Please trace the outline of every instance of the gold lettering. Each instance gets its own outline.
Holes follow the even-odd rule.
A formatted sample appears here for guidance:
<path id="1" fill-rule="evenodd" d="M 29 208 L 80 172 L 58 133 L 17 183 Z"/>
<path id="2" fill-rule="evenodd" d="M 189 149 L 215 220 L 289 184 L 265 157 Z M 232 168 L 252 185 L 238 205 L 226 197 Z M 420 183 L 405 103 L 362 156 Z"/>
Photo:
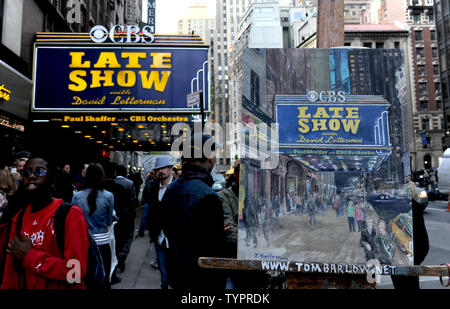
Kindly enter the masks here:
<path id="1" fill-rule="evenodd" d="M 307 119 L 300 119 L 298 120 L 298 124 L 300 127 L 298 129 L 299 132 L 303 133 L 307 133 L 311 130 L 310 129 L 308 125 L 309 120 Z"/>
<path id="2" fill-rule="evenodd" d="M 149 67 L 152 68 L 171 68 L 171 53 L 151 53 L 151 55 L 153 58 L 153 64 Z"/>
<path id="3" fill-rule="evenodd" d="M 310 114 L 306 114 L 306 112 L 308 109 L 308 107 L 298 107 L 299 112 L 298 117 L 299 118 L 310 118 L 311 116 Z"/>
<path id="4" fill-rule="evenodd" d="M 318 107 L 316 112 L 313 117 L 316 118 L 330 118 L 330 117 L 326 111 L 327 110 L 323 107 Z"/>
<path id="5" fill-rule="evenodd" d="M 355 134 L 357 133 L 360 122 L 360 120 L 350 120 L 344 119 L 343 118 L 342 123 L 344 127 L 345 132 L 349 132 L 351 130 L 352 133 Z"/>
<path id="6" fill-rule="evenodd" d="M 359 117 L 358 113 L 359 109 L 358 107 L 347 107 L 346 109 L 347 113 L 347 117 L 345 118 L 359 118 Z"/>
<path id="7" fill-rule="evenodd" d="M 114 86 L 112 79 L 114 72 L 114 71 L 107 70 L 103 71 L 104 75 L 103 76 L 99 75 L 103 72 L 98 70 L 97 70 L 93 70 L 91 71 L 92 79 L 92 84 L 91 82 L 90 88 L 96 88 L 101 87 L 100 81 L 103 81 L 103 86 L 106 87 L 110 87 Z"/>
<path id="8" fill-rule="evenodd" d="M 117 82 L 119 86 L 126 87 L 132 87 L 135 85 L 136 81 L 136 75 L 134 71 L 126 70 L 128 71 L 120 71 L 117 76 Z"/>
<path id="9" fill-rule="evenodd" d="M 332 116 L 332 118 L 342 118 L 342 115 L 340 113 L 345 109 L 342 107 L 330 107 L 329 110 L 335 113 Z"/>
<path id="10" fill-rule="evenodd" d="M 69 66 L 69 68 L 90 68 L 90 61 L 88 61 L 82 62 L 82 59 L 85 54 L 85 52 L 70 52 L 71 59 L 71 63 Z"/>
<path id="11" fill-rule="evenodd" d="M 325 119 L 312 119 L 313 127 L 312 132 L 319 131 L 326 131 L 327 129 L 327 124 L 326 126 L 327 120 Z"/>
<path id="12" fill-rule="evenodd" d="M 154 88 L 155 90 L 160 92 L 164 92 L 166 85 L 170 75 L 171 75 L 171 71 L 161 71 L 162 76 L 161 80 L 158 71 L 152 71 L 150 72 L 150 76 L 148 78 L 147 75 L 148 71 L 141 71 L 138 73 L 142 76 L 141 77 L 143 88 L 147 89 L 151 89 L 154 83 Z"/>
<path id="13" fill-rule="evenodd" d="M 86 71 L 80 70 L 75 70 L 70 73 L 69 76 L 70 81 L 74 82 L 76 84 L 70 84 L 68 85 L 68 89 L 72 91 L 82 91 L 86 89 L 87 87 L 87 85 L 86 81 L 82 78 L 79 76 L 87 76 Z"/>
<path id="14" fill-rule="evenodd" d="M 114 52 L 101 52 L 98 60 L 96 64 L 94 64 L 94 67 L 97 68 L 107 68 L 107 66 L 110 68 L 121 68 L 121 66 L 118 62 L 116 56 Z"/>
<path id="15" fill-rule="evenodd" d="M 143 67 L 139 64 L 139 58 L 145 59 L 146 57 L 146 53 L 144 52 L 139 53 L 133 52 L 123 52 L 121 55 L 122 58 L 128 58 L 129 60 L 127 66 L 126 64 L 126 68 L 139 68 Z"/>

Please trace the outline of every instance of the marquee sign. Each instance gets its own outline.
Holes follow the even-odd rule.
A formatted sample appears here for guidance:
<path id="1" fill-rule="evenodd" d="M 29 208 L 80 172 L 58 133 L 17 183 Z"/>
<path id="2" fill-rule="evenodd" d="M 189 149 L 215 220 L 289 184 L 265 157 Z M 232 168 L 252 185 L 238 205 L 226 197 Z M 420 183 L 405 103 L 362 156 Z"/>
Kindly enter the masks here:
<path id="1" fill-rule="evenodd" d="M 37 46 L 35 54 L 33 111 L 70 111 L 74 112 L 85 111 L 122 111 L 173 112 L 200 113 L 200 106 L 186 107 L 186 94 L 201 90 L 205 93 L 204 111 L 209 111 L 208 96 L 208 48 L 158 47 L 109 47 L 104 46 L 94 47 L 75 47 Z"/>
<path id="2" fill-rule="evenodd" d="M 306 96 L 276 96 L 276 103 L 277 122 L 279 123 L 279 132 L 280 148 L 346 149 L 369 149 L 372 153 L 376 150 L 389 149 L 390 145 L 389 135 L 388 112 L 389 103 L 382 96 L 358 96 L 340 97 L 339 101 L 317 100 L 312 101 L 310 94 Z M 326 154 L 342 154 L 335 151 Z"/>

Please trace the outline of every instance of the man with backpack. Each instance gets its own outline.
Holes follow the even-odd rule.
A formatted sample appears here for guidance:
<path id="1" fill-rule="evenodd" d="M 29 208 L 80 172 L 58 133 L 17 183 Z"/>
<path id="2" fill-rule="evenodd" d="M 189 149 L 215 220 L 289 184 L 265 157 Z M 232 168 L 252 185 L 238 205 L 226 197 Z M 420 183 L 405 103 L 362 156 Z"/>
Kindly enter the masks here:
<path id="1" fill-rule="evenodd" d="M 23 185 L 28 202 L 28 206 L 17 214 L 12 221 L 6 250 L 7 254 L 2 284 L 2 289 L 82 289 L 86 287 L 87 268 L 98 265 L 88 265 L 88 260 L 91 261 L 91 239 L 89 235 L 88 228 L 83 212 L 79 207 L 65 203 L 60 199 L 53 199 L 52 194 L 55 183 L 55 175 L 49 167 L 47 162 L 41 158 L 32 158 L 26 164 L 22 172 Z"/>

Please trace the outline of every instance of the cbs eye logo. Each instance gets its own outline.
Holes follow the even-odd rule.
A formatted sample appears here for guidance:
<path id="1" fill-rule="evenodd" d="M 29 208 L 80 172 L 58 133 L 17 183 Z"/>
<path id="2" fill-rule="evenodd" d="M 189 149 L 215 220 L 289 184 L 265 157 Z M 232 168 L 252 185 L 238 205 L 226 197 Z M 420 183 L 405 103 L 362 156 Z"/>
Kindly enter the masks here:
<path id="1" fill-rule="evenodd" d="M 306 96 L 309 101 L 311 102 L 315 102 L 319 101 L 325 103 L 329 102 L 330 103 L 341 102 L 345 102 L 346 100 L 346 95 L 344 91 L 340 91 L 336 93 L 335 91 L 322 91 L 318 92 L 314 91 L 309 91 Z"/>
<path id="2" fill-rule="evenodd" d="M 140 26 L 135 26 L 131 25 L 125 26 L 116 25 L 112 27 L 109 31 L 105 26 L 97 25 L 92 28 L 89 34 L 92 41 L 96 43 L 104 43 L 108 38 L 114 43 L 154 43 L 154 37 L 151 31 L 151 26 L 144 26 L 141 31 Z M 120 29 L 118 33 L 125 34 L 127 35 L 120 37 L 120 39 L 115 37 L 116 33 L 116 29 Z"/>

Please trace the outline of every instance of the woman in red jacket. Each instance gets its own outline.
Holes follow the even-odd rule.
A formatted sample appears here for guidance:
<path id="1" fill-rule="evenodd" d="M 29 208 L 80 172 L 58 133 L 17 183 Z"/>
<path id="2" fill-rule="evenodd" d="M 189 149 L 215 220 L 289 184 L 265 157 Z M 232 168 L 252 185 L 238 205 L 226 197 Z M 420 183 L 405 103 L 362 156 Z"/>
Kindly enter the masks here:
<path id="1" fill-rule="evenodd" d="M 22 172 L 24 189 L 30 203 L 24 210 L 22 222 L 18 222 L 19 214 L 14 217 L 11 225 L 2 285 L 2 289 L 45 289 L 86 288 L 82 280 L 86 272 L 88 257 L 89 240 L 88 227 L 82 210 L 78 206 L 73 206 L 68 213 L 65 223 L 65 229 L 64 252 L 60 252 L 57 242 L 53 223 L 55 213 L 63 200 L 52 198 L 52 189 L 54 185 L 54 179 L 46 161 L 40 158 L 33 158 L 27 162 Z M 17 236 L 17 224 L 21 225 L 20 236 Z"/>

